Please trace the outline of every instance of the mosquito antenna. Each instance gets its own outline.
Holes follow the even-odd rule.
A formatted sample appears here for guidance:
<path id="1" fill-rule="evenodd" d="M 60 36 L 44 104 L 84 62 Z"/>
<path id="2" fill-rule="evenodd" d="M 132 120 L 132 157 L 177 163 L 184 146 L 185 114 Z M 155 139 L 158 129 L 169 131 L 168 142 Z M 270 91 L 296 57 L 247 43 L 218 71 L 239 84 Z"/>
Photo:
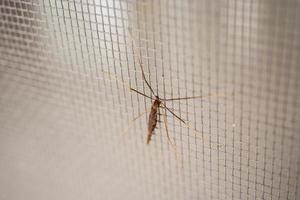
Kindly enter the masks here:
<path id="1" fill-rule="evenodd" d="M 151 97 L 143 93 L 136 90 L 137 89 L 130 88 L 131 90 L 139 94 L 152 100 L 156 100 Z"/>
<path id="2" fill-rule="evenodd" d="M 171 110 L 162 102 L 163 107 L 166 109 L 178 119 L 185 124 L 186 124 L 186 122 L 178 116 Z"/>
<path id="3" fill-rule="evenodd" d="M 142 65 L 143 67 L 143 65 L 142 61 L 138 55 L 138 60 L 142 73 L 143 80 L 145 81 L 152 94 L 155 96 L 157 96 L 154 92 L 152 88 L 148 82 L 145 76 L 144 71 Z M 135 57 L 135 52 L 134 48 L 136 48 L 135 42 L 131 33 L 130 28 L 128 28 L 128 31 L 134 47 L 133 50 L 134 55 Z"/>

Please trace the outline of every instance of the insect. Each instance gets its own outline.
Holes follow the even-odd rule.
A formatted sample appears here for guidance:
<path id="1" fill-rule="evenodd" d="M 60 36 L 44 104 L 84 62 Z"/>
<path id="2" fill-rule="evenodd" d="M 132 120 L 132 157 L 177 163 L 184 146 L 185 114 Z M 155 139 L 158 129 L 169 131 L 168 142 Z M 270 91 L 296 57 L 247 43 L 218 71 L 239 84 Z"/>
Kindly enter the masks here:
<path id="1" fill-rule="evenodd" d="M 169 101 L 184 100 L 210 97 L 215 96 L 224 96 L 222 95 L 218 95 L 196 96 L 182 97 L 166 99 L 161 98 L 156 94 L 155 93 L 153 89 L 147 80 L 144 73 L 143 66 L 142 62 L 140 58 L 138 58 L 139 65 L 141 69 L 143 80 L 146 84 L 150 90 L 152 95 L 150 96 L 143 93 L 131 87 L 130 86 L 130 90 L 136 92 L 136 93 L 145 97 L 152 100 L 151 110 L 150 110 L 148 122 L 148 130 L 146 143 L 149 144 L 153 135 L 154 135 L 154 131 L 157 125 L 158 120 L 158 116 L 160 118 L 161 114 L 159 109 L 164 109 L 165 112 L 163 116 L 164 116 L 164 123 L 168 140 L 168 141 L 175 149 L 175 145 L 172 142 L 169 135 L 168 131 L 167 122 L 166 115 L 167 117 L 167 111 L 171 113 L 174 117 L 181 121 L 187 128 L 190 128 L 190 126 L 170 109 L 166 106 L 166 102 Z M 135 47 L 134 41 L 129 28 L 129 34 L 132 40 L 133 46 Z M 135 120 L 142 116 L 141 114 L 140 116 L 135 118 L 134 120 Z M 195 129 L 194 130 L 195 132 L 199 132 Z M 134 49 L 133 51 L 134 55 L 135 55 Z"/>
<path id="2" fill-rule="evenodd" d="M 191 99 L 202 98 L 205 96 L 200 96 L 182 97 L 166 99 L 161 98 L 156 94 L 147 80 L 144 73 L 141 60 L 139 58 L 139 65 L 141 69 L 143 79 L 150 90 L 152 95 L 154 96 L 154 98 L 143 93 L 135 89 L 130 87 L 130 90 L 135 92 L 143 96 L 152 100 L 151 110 L 150 110 L 148 122 L 148 130 L 146 143 L 149 144 L 154 133 L 154 129 L 156 128 L 158 120 L 158 116 L 160 116 L 160 108 L 165 109 L 164 120 L 164 122 L 166 130 L 168 140 L 171 145 L 174 146 L 174 145 L 171 140 L 168 132 L 166 116 L 166 111 L 170 112 L 170 113 L 187 126 L 187 123 L 166 106 L 166 101 L 184 100 Z"/>

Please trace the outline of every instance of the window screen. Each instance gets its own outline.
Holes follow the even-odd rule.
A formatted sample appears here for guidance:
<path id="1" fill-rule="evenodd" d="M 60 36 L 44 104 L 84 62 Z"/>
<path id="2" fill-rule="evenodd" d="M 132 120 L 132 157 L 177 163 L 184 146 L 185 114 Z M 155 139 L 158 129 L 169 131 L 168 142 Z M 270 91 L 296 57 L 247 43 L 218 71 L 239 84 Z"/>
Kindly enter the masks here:
<path id="1" fill-rule="evenodd" d="M 168 0 L 16 0 L 2 0 L 0 4 L 0 95 L 0 199 L 164 199 L 299 199 L 300 193 L 300 106 L 299 102 L 300 54 L 300 5 L 298 0 L 244 0 L 196 0 L 192 1 Z M 149 114 L 156 95 L 162 101 L 155 130 L 150 142 L 146 144 Z M 169 101 L 163 99 L 198 97 Z M 135 90 L 149 97 L 138 94 Z"/>

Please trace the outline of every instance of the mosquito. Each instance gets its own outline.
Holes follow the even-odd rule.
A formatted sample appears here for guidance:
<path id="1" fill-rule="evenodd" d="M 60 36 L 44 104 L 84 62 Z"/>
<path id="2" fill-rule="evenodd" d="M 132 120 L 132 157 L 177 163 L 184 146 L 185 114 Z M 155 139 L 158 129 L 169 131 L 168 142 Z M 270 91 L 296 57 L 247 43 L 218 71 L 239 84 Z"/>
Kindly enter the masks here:
<path id="1" fill-rule="evenodd" d="M 145 94 L 131 87 L 130 88 L 131 91 L 135 92 L 140 95 L 152 100 L 152 103 L 149 115 L 148 122 L 148 130 L 146 143 L 149 144 L 153 135 L 154 135 L 154 131 L 157 125 L 158 120 L 158 116 L 162 115 L 160 114 L 160 108 L 165 109 L 164 120 L 164 122 L 166 130 L 168 140 L 171 145 L 174 146 L 174 145 L 171 140 L 168 132 L 166 116 L 166 111 L 170 112 L 172 115 L 183 123 L 188 127 L 187 123 L 181 118 L 177 115 L 169 108 L 166 106 L 166 102 L 169 101 L 184 100 L 200 98 L 209 97 L 207 96 L 193 96 L 185 97 L 171 98 L 167 99 L 161 98 L 156 94 L 151 86 L 147 80 L 142 66 L 142 62 L 139 58 L 139 65 L 141 69 L 143 81 L 144 81 L 150 90 L 153 97 Z M 140 117 L 140 116 L 134 119 L 135 120 Z"/>
<path id="2" fill-rule="evenodd" d="M 130 90 L 135 92 L 140 95 L 152 100 L 151 110 L 150 111 L 148 121 L 148 130 L 146 143 L 149 144 L 153 135 L 154 135 L 154 131 L 157 125 L 158 120 L 158 116 L 160 116 L 160 108 L 167 110 L 169 112 L 176 118 L 186 125 L 188 124 L 184 121 L 184 120 L 174 113 L 171 109 L 166 106 L 166 101 L 184 100 L 200 98 L 202 98 L 205 96 L 198 96 L 182 97 L 166 99 L 161 98 L 156 94 L 155 93 L 153 89 L 147 80 L 144 73 L 141 61 L 138 61 L 141 63 L 139 63 L 141 68 L 142 74 L 143 79 L 154 97 L 149 96 L 131 87 L 130 86 Z M 166 111 L 164 117 L 164 122 L 166 127 L 167 137 L 170 143 L 172 144 L 167 128 L 166 121 Z"/>
<path id="3" fill-rule="evenodd" d="M 182 119 L 177 115 L 169 108 L 166 106 L 166 102 L 169 101 L 176 101 L 194 99 L 200 99 L 214 96 L 215 95 L 199 96 L 178 97 L 176 98 L 166 98 L 168 99 L 161 98 L 156 94 L 151 86 L 147 80 L 143 69 L 143 65 L 141 60 L 142 59 L 138 58 L 139 65 L 141 69 L 143 81 L 144 81 L 150 90 L 152 95 L 150 96 L 143 93 L 131 87 L 129 87 L 131 91 L 135 92 L 140 95 L 152 100 L 152 103 L 149 115 L 148 122 L 148 129 L 146 143 L 149 144 L 153 135 L 154 135 L 154 131 L 157 125 L 158 120 L 158 116 L 159 118 L 161 116 L 160 109 L 164 109 L 165 112 L 163 116 L 164 116 L 164 123 L 168 140 L 169 143 L 174 147 L 175 147 L 175 143 L 174 145 L 171 140 L 168 132 L 167 121 L 166 116 L 167 118 L 167 113 L 166 111 L 170 112 L 173 116 L 183 123 L 187 128 L 191 127 Z M 129 34 L 131 37 L 134 47 L 135 47 L 134 41 L 130 31 L 129 29 Z M 134 121 L 140 117 L 145 113 L 142 113 L 142 114 L 134 119 Z M 193 131 L 198 132 L 196 129 Z M 134 49 L 133 51 L 133 52 L 135 56 Z M 215 96 L 219 96 L 221 95 L 217 95 Z"/>

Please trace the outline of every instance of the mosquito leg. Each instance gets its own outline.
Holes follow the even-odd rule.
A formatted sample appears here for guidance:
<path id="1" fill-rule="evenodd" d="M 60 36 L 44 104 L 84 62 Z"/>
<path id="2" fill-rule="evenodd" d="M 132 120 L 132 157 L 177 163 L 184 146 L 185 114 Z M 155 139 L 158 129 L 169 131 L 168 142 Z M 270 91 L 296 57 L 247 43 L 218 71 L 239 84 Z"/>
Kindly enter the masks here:
<path id="1" fill-rule="evenodd" d="M 147 95 L 132 88 L 130 88 L 131 90 L 139 94 L 152 100 L 154 100 L 154 99 Z"/>
<path id="2" fill-rule="evenodd" d="M 178 119 L 185 124 L 186 124 L 186 122 L 178 116 L 171 110 L 162 102 L 163 108 L 165 108 L 166 109 Z"/>
<path id="3" fill-rule="evenodd" d="M 151 93 L 155 96 L 157 96 L 154 92 L 152 88 L 146 78 L 144 73 L 142 59 L 141 61 L 140 57 L 138 57 L 138 61 L 142 72 L 142 76 L 147 85 L 151 91 Z M 134 46 L 133 50 L 134 56 L 135 54 L 134 48 L 136 48 L 136 46 L 131 33 L 131 31 L 128 27 L 128 31 L 131 38 L 132 42 Z"/>
<path id="4" fill-rule="evenodd" d="M 154 92 L 152 88 L 146 79 L 143 69 L 142 65 L 142 61 L 139 59 L 139 63 L 142 71 L 142 75 L 144 80 L 151 91 L 154 96 L 157 96 Z"/>
<path id="5" fill-rule="evenodd" d="M 205 138 L 205 135 L 208 137 L 210 135 L 206 133 L 206 134 L 203 134 L 205 133 L 199 131 L 194 127 L 187 123 L 183 125 L 185 126 L 185 127 L 192 130 L 194 132 L 194 136 L 195 138 L 199 138 L 205 142 L 205 141 L 209 138 Z M 212 142 L 210 142 L 210 145 L 211 147 L 216 146 L 218 148 L 222 147 L 224 145 Z M 200 134 L 200 136 L 197 135 Z"/>
<path id="6" fill-rule="evenodd" d="M 144 112 L 143 112 L 136 117 L 129 123 L 128 127 L 123 130 L 122 132 L 122 136 L 124 136 L 128 133 L 129 129 L 133 126 L 134 122 L 148 112 L 146 111 Z"/>
<path id="7" fill-rule="evenodd" d="M 134 89 L 130 86 L 128 82 L 120 80 L 116 75 L 109 74 L 108 72 L 103 71 L 101 71 L 109 77 L 113 79 L 114 79 L 122 84 L 123 84 L 131 90 L 137 93 L 150 99 L 154 100 L 156 100 L 151 97 L 145 94 Z"/>
<path id="8" fill-rule="evenodd" d="M 228 95 L 224 94 L 212 94 L 210 95 L 202 96 L 198 96 L 182 97 L 175 98 L 165 99 L 160 99 L 163 101 L 169 101 L 180 100 L 195 99 L 199 99 L 197 98 L 202 99 L 213 97 L 225 97 Z M 234 92 L 232 92 L 231 95 L 234 95 Z"/>
<path id="9" fill-rule="evenodd" d="M 104 75 L 109 77 L 110 78 L 115 80 L 129 88 L 131 88 L 130 84 L 126 81 L 125 80 L 121 80 L 121 77 L 119 77 L 116 75 L 110 74 L 110 73 L 103 70 L 102 71 L 102 72 Z"/>
<path id="10" fill-rule="evenodd" d="M 199 138 L 198 134 L 202 135 L 200 137 L 201 140 L 202 138 L 203 142 L 205 140 L 204 135 L 205 134 L 199 131 L 195 128 L 190 125 L 184 121 L 173 112 L 167 107 L 166 106 L 166 105 L 162 103 L 163 104 L 163 108 L 167 109 L 170 113 L 174 115 L 176 118 L 182 122 L 183 122 L 183 126 L 185 126 L 187 128 L 192 130 L 193 131 L 196 138 Z M 220 144 L 217 144 L 216 145 L 219 149 L 219 147 L 224 145 Z"/>
<path id="11" fill-rule="evenodd" d="M 166 110 L 165 108 L 165 113 L 163 117 L 165 127 L 168 140 L 169 144 L 175 148 L 176 150 L 175 143 L 172 142 L 170 136 L 169 135 L 167 123 L 167 117 Z"/>
<path id="12" fill-rule="evenodd" d="M 165 128 L 168 140 L 168 142 L 173 149 L 175 153 L 175 155 L 177 162 L 181 163 L 183 162 L 179 162 L 183 160 L 181 159 L 179 154 L 178 154 L 175 142 L 174 140 L 174 143 L 172 142 L 170 137 L 169 135 L 167 123 L 167 116 L 166 109 L 164 109 L 165 112 L 163 117 L 164 121 Z M 183 163 L 181 167 L 183 168 Z"/>

